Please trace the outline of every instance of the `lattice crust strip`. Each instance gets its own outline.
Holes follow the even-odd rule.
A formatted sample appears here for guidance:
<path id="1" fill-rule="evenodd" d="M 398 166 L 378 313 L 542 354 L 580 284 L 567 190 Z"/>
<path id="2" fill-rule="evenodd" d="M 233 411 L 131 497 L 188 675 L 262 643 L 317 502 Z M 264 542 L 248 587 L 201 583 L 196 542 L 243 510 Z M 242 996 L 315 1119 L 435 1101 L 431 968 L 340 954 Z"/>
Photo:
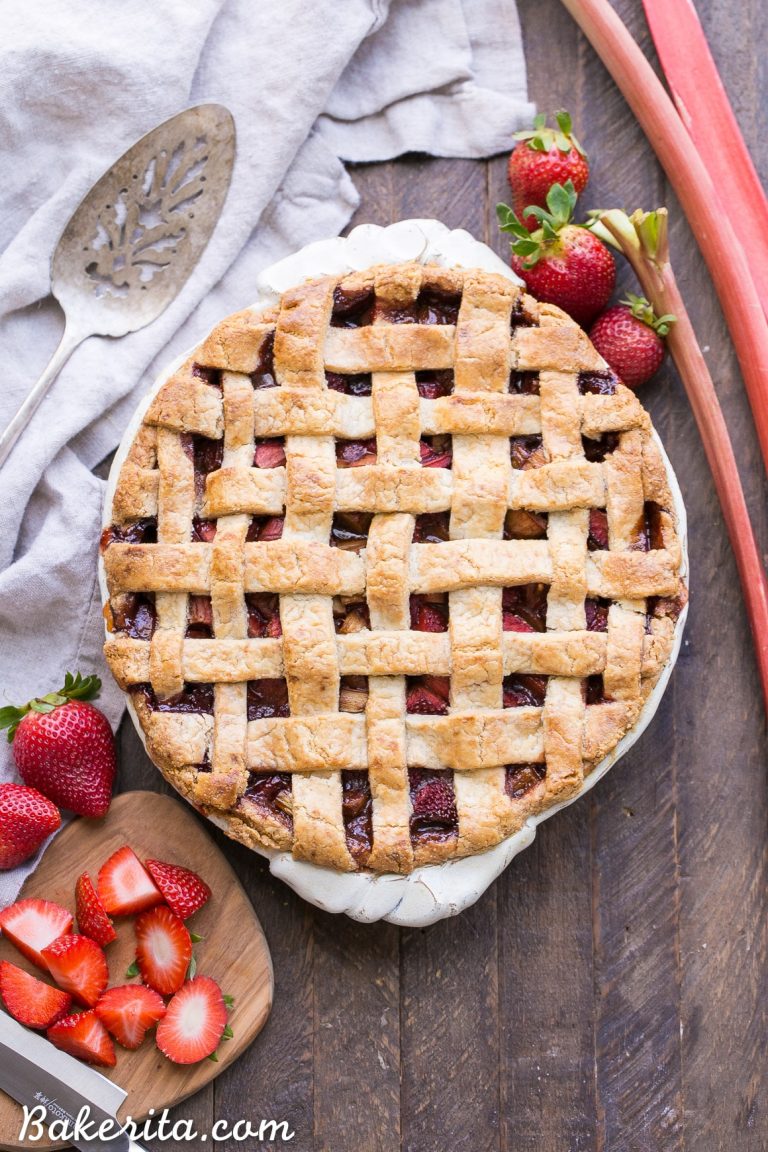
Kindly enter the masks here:
<path id="1" fill-rule="evenodd" d="M 501 276 L 405 263 L 309 282 L 285 293 L 276 310 L 240 313 L 225 320 L 155 394 L 122 466 L 102 547 L 110 600 L 107 658 L 120 685 L 130 694 L 154 760 L 179 790 L 204 811 L 218 813 L 235 838 L 344 870 L 410 871 L 414 866 L 482 851 L 518 829 L 526 818 L 577 794 L 589 772 L 632 726 L 671 652 L 676 615 L 684 601 L 680 548 L 664 464 L 642 405 L 608 370 L 582 331 L 555 307 L 539 304 Z"/>

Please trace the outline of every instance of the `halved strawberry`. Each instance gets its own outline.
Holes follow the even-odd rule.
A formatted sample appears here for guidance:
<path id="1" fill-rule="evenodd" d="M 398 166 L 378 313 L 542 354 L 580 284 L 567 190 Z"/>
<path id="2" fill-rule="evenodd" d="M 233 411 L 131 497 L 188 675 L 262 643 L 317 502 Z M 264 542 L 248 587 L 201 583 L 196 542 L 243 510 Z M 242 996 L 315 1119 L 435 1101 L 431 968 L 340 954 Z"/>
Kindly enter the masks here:
<path id="1" fill-rule="evenodd" d="M 190 935 L 180 918 L 167 907 L 161 906 L 142 913 L 137 919 L 135 926 L 137 942 L 137 964 L 143 981 L 162 995 L 170 995 L 178 991 L 184 981 L 192 955 L 192 945 Z"/>
<path id="2" fill-rule="evenodd" d="M 43 949 L 47 947 L 60 936 L 72 931 L 73 916 L 64 908 L 54 902 L 33 898 L 21 900 L 0 912 L 0 930 L 26 958 L 46 972 L 47 966 L 41 954 Z"/>
<path id="3" fill-rule="evenodd" d="M 116 938 L 116 933 L 112 923 L 108 916 L 88 874 L 84 872 L 77 880 L 75 889 L 77 922 L 80 933 L 93 939 L 100 947 L 104 947 Z"/>
<path id="4" fill-rule="evenodd" d="M 58 985 L 86 1007 L 92 1008 L 97 1003 L 108 983 L 108 970 L 105 956 L 100 947 L 88 937 L 80 934 L 70 934 L 59 938 L 41 952 L 51 974 Z"/>
<path id="5" fill-rule="evenodd" d="M 132 849 L 126 844 L 114 853 L 101 868 L 98 875 L 98 895 L 106 912 L 110 915 L 132 915 L 143 911 L 162 901 L 162 896 Z"/>
<path id="6" fill-rule="evenodd" d="M 408 683 L 408 689 L 406 699 L 406 712 L 424 715 L 444 715 L 448 712 L 450 684 L 448 677 L 424 676 L 412 678 Z"/>
<path id="7" fill-rule="evenodd" d="M 116 1062 L 114 1044 L 106 1029 L 93 1010 L 76 1013 L 61 1019 L 47 1030 L 47 1038 L 58 1048 L 77 1058 L 90 1063 L 106 1067 L 113 1067 Z"/>
<path id="8" fill-rule="evenodd" d="M 70 995 L 45 983 L 8 961 L 1 961 L 0 966 L 0 995 L 8 1011 L 16 1020 L 30 1028 L 45 1029 L 70 1011 L 72 1000 Z"/>
<path id="9" fill-rule="evenodd" d="M 526 632 L 535 632 L 534 628 L 525 620 L 520 616 L 510 611 L 503 611 L 503 631 Z"/>
<path id="10" fill-rule="evenodd" d="M 185 983 L 168 1004 L 166 1014 L 158 1025 L 156 1039 L 158 1047 L 170 1061 L 180 1064 L 190 1064 L 206 1058 L 216 1050 L 227 1024 L 226 1006 L 219 985 L 209 977 L 201 976 Z"/>
<path id="11" fill-rule="evenodd" d="M 140 984 L 116 986 L 107 990 L 96 1006 L 96 1014 L 107 1029 L 120 1045 L 128 1049 L 137 1049 L 143 1041 L 147 1031 L 165 1015 L 166 1007 L 160 995 L 152 989 Z"/>
<path id="12" fill-rule="evenodd" d="M 180 919 L 185 920 L 201 908 L 211 896 L 211 891 L 207 884 L 194 872 L 177 865 L 155 860 L 146 860 L 145 866 L 169 907 Z"/>

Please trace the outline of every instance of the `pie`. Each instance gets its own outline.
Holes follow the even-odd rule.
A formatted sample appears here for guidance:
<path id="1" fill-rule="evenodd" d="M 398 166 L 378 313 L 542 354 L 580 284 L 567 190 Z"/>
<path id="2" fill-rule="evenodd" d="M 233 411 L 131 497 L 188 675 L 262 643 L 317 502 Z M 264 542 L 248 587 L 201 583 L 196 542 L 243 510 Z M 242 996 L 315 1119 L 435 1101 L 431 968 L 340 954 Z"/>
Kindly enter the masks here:
<path id="1" fill-rule="evenodd" d="M 581 329 L 556 307 L 539 303 L 499 274 L 410 262 L 310 280 L 285 292 L 276 307 L 241 312 L 225 319 L 153 395 L 120 469 L 101 545 L 108 592 L 106 656 L 114 675 L 131 700 L 153 761 L 181 794 L 246 844 L 339 870 L 408 873 L 415 867 L 482 852 L 518 830 L 527 819 L 577 796 L 590 773 L 632 728 L 672 653 L 677 619 L 685 602 L 681 548 L 666 465 L 644 408 L 607 368 Z"/>

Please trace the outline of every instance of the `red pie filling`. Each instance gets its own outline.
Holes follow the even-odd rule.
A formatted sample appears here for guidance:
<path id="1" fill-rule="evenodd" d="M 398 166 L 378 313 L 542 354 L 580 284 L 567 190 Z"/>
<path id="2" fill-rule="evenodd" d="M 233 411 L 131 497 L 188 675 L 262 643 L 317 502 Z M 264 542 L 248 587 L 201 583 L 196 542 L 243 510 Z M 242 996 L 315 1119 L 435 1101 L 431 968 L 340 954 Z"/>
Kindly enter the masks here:
<path id="1" fill-rule="evenodd" d="M 410 820 L 411 841 L 444 841 L 458 834 L 458 820 L 452 770 L 432 770 L 412 767 L 409 771 L 409 784 L 412 812 Z"/>
<path id="2" fill-rule="evenodd" d="M 544 632 L 546 628 L 546 611 L 549 586 L 545 584 L 526 584 L 503 589 L 502 598 L 503 631 L 532 632 Z"/>
<path id="3" fill-rule="evenodd" d="M 510 799 L 519 799 L 530 791 L 546 777 L 546 763 L 524 763 L 522 764 L 507 765 L 505 771 L 505 790 Z"/>
<path id="4" fill-rule="evenodd" d="M 208 543 L 212 542 L 215 537 L 217 529 L 217 521 L 202 519 L 194 516 L 192 524 L 192 532 L 191 537 L 193 542 L 201 542 Z"/>
<path id="5" fill-rule="evenodd" d="M 185 635 L 187 639 L 209 639 L 213 637 L 213 627 L 212 604 L 210 596 L 200 595 L 190 595 L 188 601 L 188 621 Z"/>
<path id="6" fill-rule="evenodd" d="M 285 442 L 283 437 L 255 440 L 253 466 L 257 468 L 269 469 L 284 466 L 286 462 L 285 451 Z"/>
<path id="7" fill-rule="evenodd" d="M 279 599 L 277 594 L 269 593 L 246 593 L 245 598 L 246 608 L 248 616 L 248 625 L 247 630 L 249 638 L 278 638 L 282 636 L 282 631 L 279 612 Z"/>
<path id="8" fill-rule="evenodd" d="M 511 509 L 506 514 L 504 524 L 503 540 L 522 539 L 546 539 L 548 527 L 548 514 L 519 509 Z"/>
<path id="9" fill-rule="evenodd" d="M 427 288 L 422 290 L 413 304 L 399 306 L 376 300 L 375 318 L 386 323 L 406 323 L 426 325 L 456 325 L 461 299 L 460 295 L 442 292 L 434 288 Z"/>
<path id="10" fill-rule="evenodd" d="M 447 632 L 449 625 L 449 609 L 447 593 L 443 593 L 430 597 L 414 594 L 410 595 L 410 626 L 412 630 L 436 633 Z"/>
<path id="11" fill-rule="evenodd" d="M 139 685 L 130 691 L 142 695 L 151 711 L 160 712 L 213 715 L 214 706 L 214 684 L 196 683 L 194 684 L 185 684 L 183 690 L 176 695 L 163 699 L 157 698 L 150 684 Z"/>
<path id="12" fill-rule="evenodd" d="M 125 525 L 111 525 L 103 530 L 100 541 L 100 548 L 102 553 L 111 543 L 148 544 L 157 542 L 157 519 L 153 517 L 147 517 Z"/>
<path id="13" fill-rule="evenodd" d="M 334 514 L 330 536 L 330 545 L 341 549 L 359 552 L 366 546 L 372 517 L 371 513 L 347 512 Z"/>
<path id="14" fill-rule="evenodd" d="M 413 543 L 438 543 L 448 541 L 450 537 L 449 532 L 450 515 L 447 511 L 438 513 L 424 514 L 416 516 L 413 538 Z"/>
<path id="15" fill-rule="evenodd" d="M 367 325 L 371 323 L 375 301 L 373 289 L 365 289 L 355 292 L 347 292 L 338 287 L 334 290 L 333 309 L 330 323 L 332 327 L 355 328 Z"/>
<path id="16" fill-rule="evenodd" d="M 246 536 L 246 542 L 267 542 L 277 540 L 282 537 L 284 522 L 284 516 L 269 517 L 265 516 L 252 516 Z"/>
<path id="17" fill-rule="evenodd" d="M 545 699 L 548 676 L 514 674 L 505 678 L 503 682 L 503 708 L 527 707 L 543 707 Z"/>
<path id="18" fill-rule="evenodd" d="M 540 395 L 540 381 L 538 372 L 520 372 L 513 370 L 510 376 L 508 388 L 508 392 L 512 394 L 525 395 Z"/>
<path id="19" fill-rule="evenodd" d="M 512 467 L 519 470 L 537 467 L 547 462 L 547 457 L 543 445 L 543 441 L 541 435 L 533 435 L 529 436 L 515 437 L 510 438 L 510 452 Z"/>
<path id="20" fill-rule="evenodd" d="M 615 393 L 618 379 L 610 370 L 603 372 L 583 372 L 578 375 L 578 389 L 581 394 L 594 394 L 611 395 Z"/>
<path id="21" fill-rule="evenodd" d="M 643 516 L 636 529 L 636 538 L 631 545 L 632 550 L 646 551 L 663 549 L 664 545 L 662 526 L 662 508 L 654 502 L 645 502 Z"/>
<path id="22" fill-rule="evenodd" d="M 247 683 L 247 717 L 249 721 L 275 717 L 284 718 L 290 715 L 287 686 L 285 679 L 277 678 L 255 680 Z"/>
<path id="23" fill-rule="evenodd" d="M 594 463 L 601 463 L 617 449 L 619 442 L 619 433 L 613 432 L 608 432 L 595 439 L 582 436 L 582 447 L 587 460 Z"/>
<path id="24" fill-rule="evenodd" d="M 604 688 L 603 676 L 599 674 L 587 677 L 584 682 L 585 702 L 588 705 L 596 705 L 609 702 L 609 697 L 606 696 Z"/>
<path id="25" fill-rule="evenodd" d="M 452 450 L 451 435 L 437 435 L 429 437 L 422 437 L 420 443 L 420 460 L 422 467 L 429 467 L 450 469 L 452 465 Z"/>
<path id="26" fill-rule="evenodd" d="M 511 313 L 510 320 L 510 327 L 512 331 L 520 327 L 529 327 L 538 326 L 537 322 L 531 314 L 526 310 L 522 295 L 516 300 Z"/>
<path id="27" fill-rule="evenodd" d="M 256 368 L 251 375 L 251 379 L 254 389 L 272 388 L 277 386 L 274 368 L 274 330 L 266 336 L 262 343 Z"/>
<path id="28" fill-rule="evenodd" d="M 206 475 L 221 468 L 224 448 L 223 439 L 211 439 L 206 437 L 183 435 L 181 439 L 182 445 L 187 454 L 193 461 L 194 472 L 195 494 L 198 505 L 202 505 L 205 495 Z"/>
<path id="29" fill-rule="evenodd" d="M 428 676 L 406 677 L 406 712 L 411 714 L 430 715 L 446 715 L 449 709 L 450 681 L 448 677 Z"/>
<path id="30" fill-rule="evenodd" d="M 347 848 L 359 866 L 365 866 L 369 856 L 373 841 L 372 818 L 372 798 L 368 773 L 363 771 L 347 771 L 342 771 L 342 812 Z"/>
<path id="31" fill-rule="evenodd" d="M 221 390 L 221 374 L 220 370 L 211 367 L 207 367 L 197 363 L 193 363 L 192 368 L 192 374 L 196 377 L 201 379 L 207 384 Z"/>
<path id="32" fill-rule="evenodd" d="M 370 628 L 370 616 L 368 604 L 364 601 L 347 603 L 337 600 L 333 604 L 334 623 L 336 631 L 341 634 L 348 634 Z"/>
<path id="33" fill-rule="evenodd" d="M 325 375 L 328 388 L 337 392 L 353 396 L 370 396 L 372 392 L 372 378 L 370 373 L 350 374 L 343 374 L 326 371 Z"/>
<path id="34" fill-rule="evenodd" d="M 367 440 L 337 440 L 336 445 L 336 454 L 337 466 L 340 468 L 366 466 L 375 464 L 377 459 L 377 446 L 375 437 Z"/>
<path id="35" fill-rule="evenodd" d="M 609 609 L 611 604 L 610 600 L 599 598 L 588 598 L 585 600 L 586 622 L 587 631 L 598 632 L 603 632 L 607 631 Z"/>
<path id="36" fill-rule="evenodd" d="M 607 550 L 609 546 L 607 513 L 605 509 L 590 509 L 587 545 L 589 551 Z"/>
<path id="37" fill-rule="evenodd" d="M 151 640 L 156 624 L 156 613 L 154 593 L 125 593 L 117 596 L 110 602 L 109 609 L 111 613 L 111 631 L 121 632 L 134 639 Z"/>
<path id="38" fill-rule="evenodd" d="M 452 394 L 454 390 L 454 373 L 452 369 L 445 369 L 441 370 L 424 370 L 415 372 L 417 388 L 420 397 L 432 400 Z"/>
<path id="39" fill-rule="evenodd" d="M 292 807 L 292 779 L 290 773 L 277 773 L 250 771 L 243 798 L 272 817 L 277 819 L 289 829 L 293 828 Z"/>

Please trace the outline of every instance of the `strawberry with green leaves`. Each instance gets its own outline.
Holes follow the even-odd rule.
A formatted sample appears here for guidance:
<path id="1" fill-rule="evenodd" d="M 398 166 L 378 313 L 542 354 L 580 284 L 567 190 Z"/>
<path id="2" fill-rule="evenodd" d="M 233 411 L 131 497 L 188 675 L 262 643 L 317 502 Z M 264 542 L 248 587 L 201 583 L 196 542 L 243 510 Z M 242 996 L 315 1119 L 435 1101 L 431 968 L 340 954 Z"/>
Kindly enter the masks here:
<path id="1" fill-rule="evenodd" d="M 664 340 L 676 318 L 670 314 L 656 317 L 648 299 L 628 293 L 626 298 L 600 315 L 590 329 L 589 335 L 593 345 L 627 387 L 634 389 L 648 381 L 660 367 L 665 355 Z"/>
<path id="2" fill-rule="evenodd" d="M 535 116 L 533 130 L 515 133 L 518 143 L 509 157 L 508 172 L 513 208 L 526 230 L 534 231 L 540 226 L 535 215 L 529 212 L 529 206 L 546 207 L 547 195 L 553 184 L 565 184 L 570 179 L 578 195 L 585 189 L 589 176 L 589 166 L 586 154 L 573 133 L 571 116 L 563 110 L 556 112 L 557 128 L 548 128 L 545 115 Z"/>
<path id="3" fill-rule="evenodd" d="M 98 677 L 67 674 L 62 690 L 32 700 L 20 707 L 9 706 L 0 709 L 0 729 L 8 729 L 8 740 L 12 742 L 15 762 L 24 783 L 37 789 L 60 807 L 88 817 L 104 817 L 110 805 L 116 766 L 114 737 L 106 717 L 89 701 L 98 695 L 101 685 Z"/>
<path id="4" fill-rule="evenodd" d="M 523 280 L 529 292 L 539 300 L 557 305 L 582 326 L 587 326 L 606 306 L 614 289 L 616 273 L 614 258 L 604 243 L 590 231 L 572 222 L 578 193 L 570 179 L 565 185 L 555 184 L 549 189 L 546 199 L 547 209 L 532 205 L 528 208 L 540 226 L 531 234 L 513 210 L 503 203 L 496 207 L 501 230 L 511 235 L 511 267 Z"/>

